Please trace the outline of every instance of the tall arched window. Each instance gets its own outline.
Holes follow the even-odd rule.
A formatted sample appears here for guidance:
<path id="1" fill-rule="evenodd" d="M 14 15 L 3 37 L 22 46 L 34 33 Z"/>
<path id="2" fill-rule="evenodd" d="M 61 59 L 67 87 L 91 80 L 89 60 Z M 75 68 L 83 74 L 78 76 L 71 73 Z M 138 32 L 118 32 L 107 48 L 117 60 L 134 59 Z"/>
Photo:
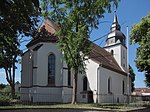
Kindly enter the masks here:
<path id="1" fill-rule="evenodd" d="M 83 80 L 83 91 L 87 91 L 87 77 L 84 77 Z"/>
<path id="2" fill-rule="evenodd" d="M 125 92 L 125 83 L 126 82 L 122 81 L 122 94 L 126 93 Z"/>
<path id="3" fill-rule="evenodd" d="M 50 54 L 48 57 L 48 85 L 54 85 L 55 83 L 55 55 L 54 54 Z"/>
<path id="4" fill-rule="evenodd" d="M 109 77 L 108 80 L 108 93 L 111 93 L 111 77 Z"/>

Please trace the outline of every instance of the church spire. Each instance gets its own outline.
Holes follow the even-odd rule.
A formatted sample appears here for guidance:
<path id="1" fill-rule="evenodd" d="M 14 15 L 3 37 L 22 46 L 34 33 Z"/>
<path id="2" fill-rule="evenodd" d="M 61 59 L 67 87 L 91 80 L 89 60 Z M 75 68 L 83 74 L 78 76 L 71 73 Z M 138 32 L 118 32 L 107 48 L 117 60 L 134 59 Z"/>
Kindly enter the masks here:
<path id="1" fill-rule="evenodd" d="M 119 30 L 120 32 L 120 26 L 118 22 L 116 11 L 114 11 L 114 19 L 113 23 L 111 27 L 111 31 Z"/>
<path id="2" fill-rule="evenodd" d="M 115 10 L 114 12 L 114 19 L 113 23 L 118 23 L 116 12 Z"/>

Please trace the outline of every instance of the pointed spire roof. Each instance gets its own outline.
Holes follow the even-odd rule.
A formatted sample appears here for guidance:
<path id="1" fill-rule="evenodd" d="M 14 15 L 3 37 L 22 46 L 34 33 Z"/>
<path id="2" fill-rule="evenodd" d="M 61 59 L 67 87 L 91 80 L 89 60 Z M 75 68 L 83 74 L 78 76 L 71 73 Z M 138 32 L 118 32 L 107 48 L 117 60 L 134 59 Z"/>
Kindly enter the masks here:
<path id="1" fill-rule="evenodd" d="M 121 26 L 119 24 L 117 17 L 116 11 L 114 11 L 114 19 L 112 25 L 110 29 L 111 30 L 106 40 L 107 43 L 105 47 L 106 47 L 120 43 L 123 45 L 125 45 L 125 36 L 121 31 Z"/>
<path id="2" fill-rule="evenodd" d="M 119 30 L 120 32 L 120 28 L 121 28 L 118 22 L 116 11 L 114 11 L 114 19 L 113 23 L 111 27 L 111 31 Z"/>
<path id="3" fill-rule="evenodd" d="M 116 12 L 115 10 L 114 12 L 114 22 L 112 23 L 118 23 Z"/>

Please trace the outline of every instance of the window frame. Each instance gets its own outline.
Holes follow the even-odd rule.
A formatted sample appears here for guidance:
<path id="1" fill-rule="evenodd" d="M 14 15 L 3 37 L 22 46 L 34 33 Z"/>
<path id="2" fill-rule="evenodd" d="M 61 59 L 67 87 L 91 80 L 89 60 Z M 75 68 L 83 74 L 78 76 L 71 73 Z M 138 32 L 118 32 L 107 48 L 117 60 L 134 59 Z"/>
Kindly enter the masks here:
<path id="1" fill-rule="evenodd" d="M 54 53 L 50 53 L 48 56 L 48 82 L 48 86 L 54 86 L 55 84 L 55 76 L 56 72 L 55 74 L 56 70 L 56 57 Z M 52 74 L 49 73 L 50 72 L 52 72 Z M 50 56 L 51 56 L 51 57 L 50 58 Z"/>
<path id="2" fill-rule="evenodd" d="M 111 86 L 112 84 L 112 80 L 110 76 L 107 81 L 107 89 L 109 94 L 112 94 L 112 90 Z"/>
<path id="3" fill-rule="evenodd" d="M 84 76 L 83 79 L 83 91 L 87 91 L 88 87 L 88 80 L 86 76 Z"/>

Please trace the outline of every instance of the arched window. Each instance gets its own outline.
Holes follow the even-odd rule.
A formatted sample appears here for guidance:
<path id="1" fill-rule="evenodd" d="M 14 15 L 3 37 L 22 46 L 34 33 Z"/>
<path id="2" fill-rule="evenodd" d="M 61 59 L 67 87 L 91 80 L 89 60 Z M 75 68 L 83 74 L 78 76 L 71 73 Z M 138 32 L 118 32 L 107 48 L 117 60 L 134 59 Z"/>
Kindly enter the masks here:
<path id="1" fill-rule="evenodd" d="M 83 91 L 87 91 L 87 77 L 84 77 L 83 80 Z"/>
<path id="2" fill-rule="evenodd" d="M 55 55 L 54 54 L 50 54 L 48 57 L 48 85 L 54 85 L 55 83 Z"/>
<path id="3" fill-rule="evenodd" d="M 108 80 L 108 93 L 111 93 L 111 77 L 109 77 Z"/>
<path id="4" fill-rule="evenodd" d="M 111 54 L 114 55 L 114 51 L 112 50 L 111 49 Z"/>
<path id="5" fill-rule="evenodd" d="M 125 83 L 126 82 L 122 81 L 122 94 L 126 93 L 125 92 Z"/>

